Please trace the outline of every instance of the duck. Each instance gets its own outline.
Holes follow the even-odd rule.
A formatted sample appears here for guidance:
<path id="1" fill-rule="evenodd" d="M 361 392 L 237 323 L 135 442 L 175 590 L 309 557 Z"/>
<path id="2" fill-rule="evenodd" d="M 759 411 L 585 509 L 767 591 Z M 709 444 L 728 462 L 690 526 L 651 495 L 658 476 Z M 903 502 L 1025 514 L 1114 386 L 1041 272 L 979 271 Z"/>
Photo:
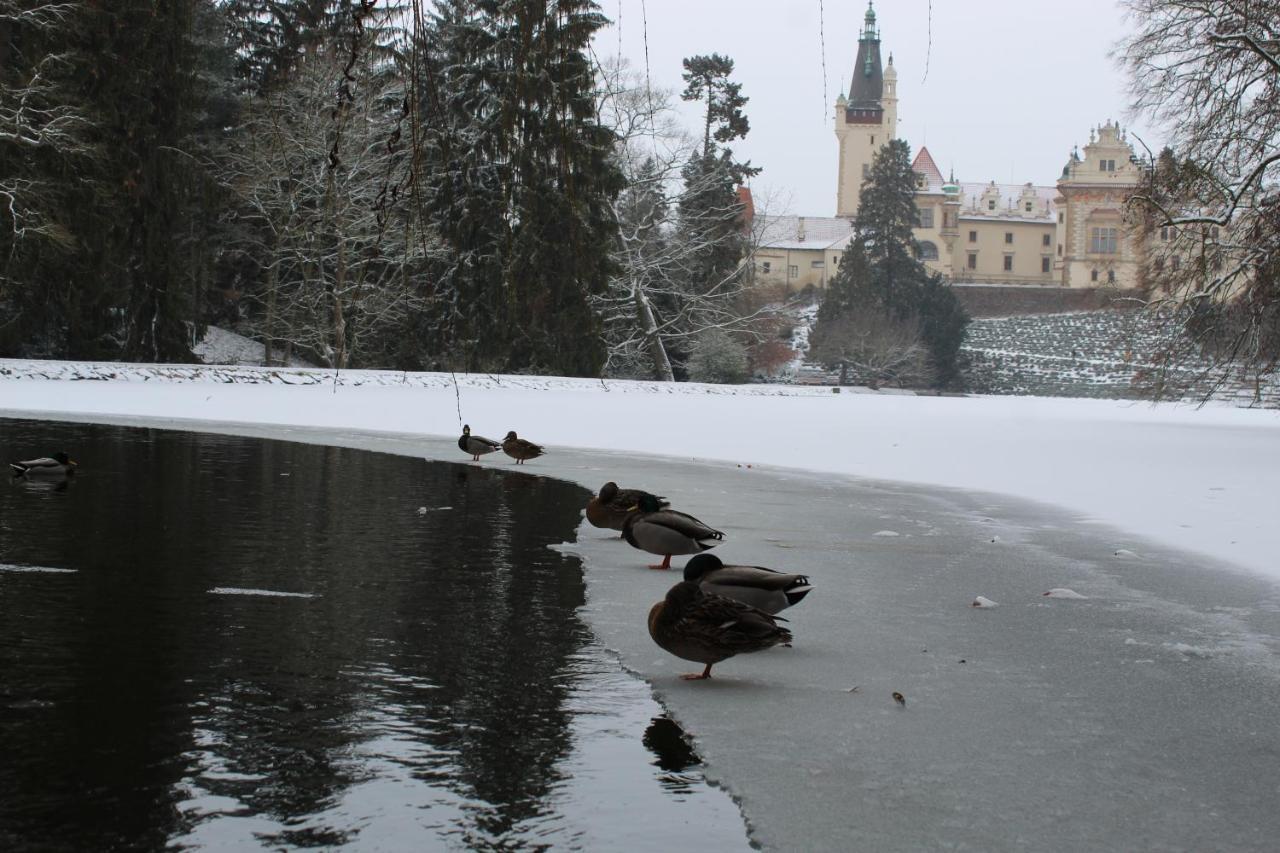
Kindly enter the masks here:
<path id="1" fill-rule="evenodd" d="M 664 498 L 639 489 L 620 489 L 615 482 L 610 481 L 604 484 L 597 495 L 590 500 L 586 508 L 586 519 L 595 527 L 621 531 L 627 516 L 638 509 L 641 500 L 647 497 L 653 499 L 660 509 L 668 507 L 670 503 Z"/>
<path id="2" fill-rule="evenodd" d="M 458 440 L 458 447 L 464 452 L 472 455 L 474 461 L 479 461 L 480 456 L 501 449 L 501 443 L 481 436 L 472 436 L 469 425 L 464 425 L 462 434 Z"/>
<path id="3" fill-rule="evenodd" d="M 67 476 L 74 473 L 77 463 L 64 452 L 58 452 L 49 457 L 45 457 L 22 461 L 12 462 L 9 465 L 15 476 Z"/>
<path id="4" fill-rule="evenodd" d="M 698 519 L 686 513 L 662 508 L 656 496 L 646 494 L 639 502 L 639 511 L 627 514 L 622 529 L 623 538 L 633 547 L 650 553 L 664 556 L 663 564 L 648 566 L 652 569 L 669 569 L 671 557 L 678 554 L 695 554 L 717 546 L 724 541 L 724 533 L 710 527 Z"/>
<path id="5" fill-rule="evenodd" d="M 518 437 L 516 432 L 513 430 L 508 432 L 500 446 L 505 453 L 516 460 L 516 464 L 523 464 L 526 460 L 538 457 L 546 453 L 543 447 L 534 443 Z"/>
<path id="6" fill-rule="evenodd" d="M 670 588 L 663 600 L 653 604 L 648 616 L 649 633 L 657 645 L 677 657 L 707 665 L 702 672 L 681 675 L 684 680 L 710 680 L 712 666 L 735 655 L 759 651 L 778 645 L 790 645 L 793 638 L 790 630 L 777 624 L 785 620 L 738 601 L 721 596 L 707 593 L 694 581 L 681 581 Z"/>
<path id="7" fill-rule="evenodd" d="M 799 574 L 790 574 L 759 566 L 725 565 L 715 554 L 701 553 L 692 557 L 684 567 L 684 580 L 698 584 L 703 591 L 742 602 L 772 615 L 800 602 L 813 588 L 807 576 Z"/>

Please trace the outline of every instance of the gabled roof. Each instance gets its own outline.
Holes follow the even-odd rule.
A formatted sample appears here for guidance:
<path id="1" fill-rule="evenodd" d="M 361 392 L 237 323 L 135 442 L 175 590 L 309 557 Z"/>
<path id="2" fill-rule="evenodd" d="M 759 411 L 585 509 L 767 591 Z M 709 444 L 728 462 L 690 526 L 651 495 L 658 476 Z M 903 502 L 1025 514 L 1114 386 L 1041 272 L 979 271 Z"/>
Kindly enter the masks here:
<path id="1" fill-rule="evenodd" d="M 939 191 L 946 181 L 926 147 L 922 145 L 912 164 L 913 171 L 924 176 L 928 183 L 928 191 Z"/>

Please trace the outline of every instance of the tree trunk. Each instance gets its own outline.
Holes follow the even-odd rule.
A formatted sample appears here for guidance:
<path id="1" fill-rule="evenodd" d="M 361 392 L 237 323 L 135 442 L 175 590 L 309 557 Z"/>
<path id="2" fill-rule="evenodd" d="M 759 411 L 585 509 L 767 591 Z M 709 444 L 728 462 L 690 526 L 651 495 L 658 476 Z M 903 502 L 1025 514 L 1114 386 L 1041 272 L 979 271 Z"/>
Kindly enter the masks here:
<path id="1" fill-rule="evenodd" d="M 653 358 L 656 377 L 659 381 L 675 382 L 672 366 L 657 329 L 657 324 L 650 302 L 642 287 L 633 281 L 632 285 L 637 307 L 637 312 L 643 334 L 649 343 Z"/>

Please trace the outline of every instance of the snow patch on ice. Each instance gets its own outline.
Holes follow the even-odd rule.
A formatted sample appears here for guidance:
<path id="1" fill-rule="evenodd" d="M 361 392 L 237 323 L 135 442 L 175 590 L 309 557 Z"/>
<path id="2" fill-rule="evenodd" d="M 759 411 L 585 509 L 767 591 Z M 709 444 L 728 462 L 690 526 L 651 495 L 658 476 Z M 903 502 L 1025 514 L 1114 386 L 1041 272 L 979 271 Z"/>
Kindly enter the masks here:
<path id="1" fill-rule="evenodd" d="M 223 587 L 216 587 L 208 590 L 208 594 L 231 595 L 263 596 L 272 597 L 315 598 L 315 594 L 247 588 Z"/>
<path id="2" fill-rule="evenodd" d="M 79 570 L 71 569 L 26 565 L 0 564 L 0 572 L 31 573 L 68 574 L 77 572 Z"/>
<path id="3" fill-rule="evenodd" d="M 998 603 L 983 596 L 977 596 L 973 601 L 971 607 L 987 609 L 999 606 Z"/>
<path id="4" fill-rule="evenodd" d="M 1086 600 L 1088 597 L 1078 593 L 1068 588 L 1054 588 L 1042 594 L 1046 597 L 1061 599 Z"/>
<path id="5" fill-rule="evenodd" d="M 880 537 L 898 537 L 902 535 L 900 533 L 892 530 L 880 530 L 873 534 L 873 536 Z"/>

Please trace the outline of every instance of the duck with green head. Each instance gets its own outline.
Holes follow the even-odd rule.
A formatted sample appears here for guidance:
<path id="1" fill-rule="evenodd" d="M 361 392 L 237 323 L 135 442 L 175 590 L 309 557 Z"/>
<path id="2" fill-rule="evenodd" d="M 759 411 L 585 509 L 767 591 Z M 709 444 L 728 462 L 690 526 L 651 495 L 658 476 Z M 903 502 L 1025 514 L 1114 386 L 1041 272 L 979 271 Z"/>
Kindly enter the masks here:
<path id="1" fill-rule="evenodd" d="M 718 595 L 742 602 L 770 614 L 775 614 L 798 603 L 813 589 L 807 576 L 784 573 L 758 566 L 726 565 L 715 555 L 703 553 L 693 556 L 687 563 L 684 570 L 684 580 L 698 584 L 705 593 Z"/>
<path id="2" fill-rule="evenodd" d="M 720 596 L 706 594 L 695 582 L 681 581 L 669 590 L 664 600 L 653 605 L 648 616 L 648 626 L 651 637 L 661 648 L 678 657 L 706 665 L 703 672 L 681 675 L 686 680 L 710 679 L 713 665 L 738 654 L 756 652 L 778 645 L 790 645 L 793 638 L 788 630 L 778 625 L 782 619 L 737 601 Z"/>
<path id="3" fill-rule="evenodd" d="M 458 440 L 458 447 L 464 452 L 472 455 L 474 461 L 479 461 L 481 455 L 499 450 L 502 446 L 499 442 L 480 436 L 472 436 L 469 425 L 464 425 L 462 434 Z"/>
<path id="4" fill-rule="evenodd" d="M 669 569 L 672 555 L 693 554 L 715 547 L 724 542 L 724 533 L 710 527 L 698 519 L 686 513 L 662 508 L 655 496 L 648 495 L 639 500 L 639 511 L 626 516 L 622 531 L 624 539 L 635 548 L 665 557 L 661 565 L 650 565 L 650 569 Z"/>
<path id="5" fill-rule="evenodd" d="M 74 473 L 77 463 L 64 452 L 58 452 L 49 457 L 39 458 L 8 463 L 15 477 L 64 477 Z"/>

